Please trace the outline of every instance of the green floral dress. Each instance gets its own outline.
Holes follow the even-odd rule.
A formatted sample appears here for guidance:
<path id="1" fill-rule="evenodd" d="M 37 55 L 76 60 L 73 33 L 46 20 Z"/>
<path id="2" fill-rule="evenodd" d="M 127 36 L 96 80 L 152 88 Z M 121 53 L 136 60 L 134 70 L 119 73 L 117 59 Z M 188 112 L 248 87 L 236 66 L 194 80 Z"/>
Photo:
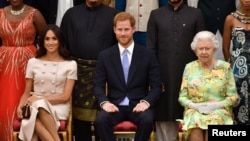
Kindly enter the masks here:
<path id="1" fill-rule="evenodd" d="M 224 61 L 218 60 L 216 66 L 211 70 L 206 69 L 202 68 L 197 60 L 186 65 L 183 75 L 183 78 L 179 97 L 179 101 L 182 106 L 185 107 L 183 119 L 183 130 L 188 131 L 192 128 L 198 127 L 205 130 L 208 129 L 208 125 L 223 125 L 221 124 L 228 125 L 233 124 L 233 118 L 232 109 L 233 105 L 237 102 L 237 95 L 234 77 L 231 69 L 230 64 Z M 191 101 L 197 103 L 207 103 L 220 101 L 223 103 L 223 107 L 215 110 L 210 114 L 204 114 L 197 111 L 188 107 L 188 103 Z"/>

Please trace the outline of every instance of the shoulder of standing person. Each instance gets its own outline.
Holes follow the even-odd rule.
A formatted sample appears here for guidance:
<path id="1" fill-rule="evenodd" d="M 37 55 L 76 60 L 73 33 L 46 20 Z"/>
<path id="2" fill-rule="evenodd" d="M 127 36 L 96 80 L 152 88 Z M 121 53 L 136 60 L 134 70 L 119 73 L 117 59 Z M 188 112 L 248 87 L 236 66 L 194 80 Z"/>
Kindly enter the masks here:
<path id="1" fill-rule="evenodd" d="M 46 23 L 45 19 L 42 14 L 39 10 L 31 6 L 26 5 L 28 9 L 28 11 L 29 9 L 31 13 L 33 9 L 34 11 L 35 9 L 33 17 L 33 21 L 37 31 L 39 34 L 40 35 L 46 25 Z"/>

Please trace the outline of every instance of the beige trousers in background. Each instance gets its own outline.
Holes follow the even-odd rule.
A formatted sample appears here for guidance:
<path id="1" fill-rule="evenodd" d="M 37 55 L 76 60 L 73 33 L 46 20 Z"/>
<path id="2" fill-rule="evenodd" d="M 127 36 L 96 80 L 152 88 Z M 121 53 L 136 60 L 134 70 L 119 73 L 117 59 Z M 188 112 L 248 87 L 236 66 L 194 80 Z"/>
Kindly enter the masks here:
<path id="1" fill-rule="evenodd" d="M 156 129 L 156 141 L 177 141 L 178 129 L 178 123 L 173 121 L 167 121 L 165 122 L 157 122 L 155 123 Z"/>

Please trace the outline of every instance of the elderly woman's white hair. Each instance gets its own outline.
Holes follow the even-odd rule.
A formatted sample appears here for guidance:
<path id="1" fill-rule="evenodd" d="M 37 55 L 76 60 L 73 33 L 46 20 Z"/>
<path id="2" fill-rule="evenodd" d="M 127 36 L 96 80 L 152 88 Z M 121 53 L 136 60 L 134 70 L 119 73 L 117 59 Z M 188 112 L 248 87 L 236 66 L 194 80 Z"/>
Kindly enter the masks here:
<path id="1" fill-rule="evenodd" d="M 213 43 L 213 49 L 214 47 L 216 51 L 217 50 L 219 46 L 219 42 L 215 35 L 216 34 L 211 33 L 213 32 L 207 31 L 201 31 L 197 33 L 193 39 L 193 40 L 191 44 L 191 49 L 195 51 L 195 50 L 197 47 L 198 42 L 201 41 L 205 41 L 203 40 L 207 41 L 211 41 L 212 45 Z"/>

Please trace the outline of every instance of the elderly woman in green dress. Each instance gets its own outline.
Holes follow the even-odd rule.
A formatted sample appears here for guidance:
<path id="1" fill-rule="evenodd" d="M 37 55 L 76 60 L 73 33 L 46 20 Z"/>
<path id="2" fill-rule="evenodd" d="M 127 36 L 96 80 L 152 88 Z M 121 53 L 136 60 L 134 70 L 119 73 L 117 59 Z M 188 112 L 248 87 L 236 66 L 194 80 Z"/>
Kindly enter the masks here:
<path id="1" fill-rule="evenodd" d="M 217 50 L 219 45 L 217 40 L 214 34 L 208 31 L 202 31 L 197 33 L 192 42 L 191 45 L 192 50 L 197 54 L 198 60 L 193 61 L 187 64 L 184 71 L 183 76 L 182 83 L 180 91 L 179 100 L 180 104 L 185 108 L 183 119 L 183 130 L 189 134 L 190 141 L 208 141 L 208 134 L 207 130 L 209 125 L 233 125 L 233 115 L 231 111 L 238 99 L 236 89 L 234 77 L 229 63 L 221 60 L 215 60 L 214 55 Z"/>

